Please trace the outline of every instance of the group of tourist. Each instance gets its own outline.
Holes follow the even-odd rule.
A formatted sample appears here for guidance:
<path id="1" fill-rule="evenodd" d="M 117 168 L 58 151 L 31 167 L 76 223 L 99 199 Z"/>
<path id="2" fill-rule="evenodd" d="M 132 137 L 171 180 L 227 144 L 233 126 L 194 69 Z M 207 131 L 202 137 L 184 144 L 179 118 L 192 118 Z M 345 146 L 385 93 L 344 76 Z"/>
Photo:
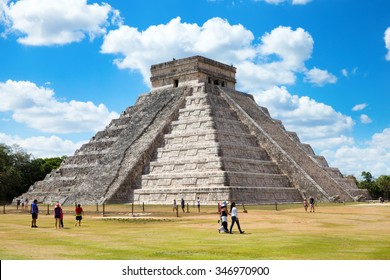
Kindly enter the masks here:
<path id="1" fill-rule="evenodd" d="M 178 206 L 175 198 L 173 201 L 172 207 L 173 205 L 173 212 L 177 211 L 178 210 Z M 185 212 L 185 202 L 184 198 L 181 198 L 181 202 L 180 202 L 183 213 Z M 197 198 L 197 204 L 198 212 L 200 212 L 200 200 L 198 196 Z"/>
<path id="2" fill-rule="evenodd" d="M 62 208 L 60 204 L 56 203 L 54 208 L 55 228 L 58 229 L 64 228 L 63 218 L 64 216 Z M 31 205 L 32 222 L 31 226 L 32 228 L 36 228 L 38 227 L 36 224 L 38 217 L 39 210 L 37 200 L 35 199 Z M 75 217 L 76 221 L 75 226 L 81 226 L 81 221 L 84 214 L 83 209 L 80 204 L 77 204 L 76 208 L 75 209 Z"/>
<path id="3" fill-rule="evenodd" d="M 307 211 L 307 210 L 310 204 L 310 212 L 315 212 L 315 201 L 313 197 L 311 195 L 309 198 L 309 202 L 305 197 L 303 204 L 305 211 L 306 213 Z"/>
<path id="4" fill-rule="evenodd" d="M 228 210 L 226 201 L 225 201 L 220 204 L 218 204 L 218 211 L 220 215 L 220 217 L 221 227 L 218 229 L 220 233 L 228 233 L 232 234 L 233 232 L 232 230 L 235 223 L 236 224 L 241 235 L 245 232 L 241 229 L 240 224 L 238 216 L 238 211 L 235 202 L 232 202 L 230 208 L 230 213 Z M 231 222 L 230 229 L 228 229 L 228 215 L 231 215 Z"/>

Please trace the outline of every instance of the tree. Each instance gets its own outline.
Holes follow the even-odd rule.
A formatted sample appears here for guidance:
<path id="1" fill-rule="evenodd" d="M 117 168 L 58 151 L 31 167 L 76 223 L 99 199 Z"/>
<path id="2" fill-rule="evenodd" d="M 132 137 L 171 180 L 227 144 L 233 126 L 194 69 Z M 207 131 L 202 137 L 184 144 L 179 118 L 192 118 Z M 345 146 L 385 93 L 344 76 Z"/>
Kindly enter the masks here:
<path id="1" fill-rule="evenodd" d="M 378 186 L 382 193 L 382 197 L 385 198 L 390 199 L 390 176 L 385 175 L 381 175 L 376 181 Z"/>
<path id="2" fill-rule="evenodd" d="M 359 188 L 362 189 L 367 189 L 373 199 L 377 199 L 382 196 L 383 196 L 383 194 L 378 186 L 371 173 L 366 171 L 361 172 L 361 176 L 365 179 L 361 181 L 360 181 L 358 185 Z"/>
<path id="3" fill-rule="evenodd" d="M 62 161 L 66 158 L 65 156 L 61 157 L 41 159 L 42 158 L 35 159 L 21 148 L 17 146 L 10 147 L 0 143 L 0 201 L 10 201 L 15 197 L 19 196 L 28 190 L 28 188 L 36 182 L 36 181 L 43 180 L 45 176 L 53 170 L 59 167 Z"/>

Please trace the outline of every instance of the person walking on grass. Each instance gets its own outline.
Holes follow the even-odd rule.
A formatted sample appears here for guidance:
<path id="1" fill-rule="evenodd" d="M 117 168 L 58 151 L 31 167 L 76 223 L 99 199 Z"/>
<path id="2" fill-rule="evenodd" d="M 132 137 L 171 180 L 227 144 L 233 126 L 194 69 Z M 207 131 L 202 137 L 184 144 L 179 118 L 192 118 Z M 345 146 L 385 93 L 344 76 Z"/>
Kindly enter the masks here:
<path id="1" fill-rule="evenodd" d="M 36 221 L 38 218 L 39 208 L 38 210 L 37 200 L 35 199 L 31 205 L 32 220 L 32 224 L 31 227 L 33 228 L 37 228 L 38 226 L 36 225 Z"/>
<path id="2" fill-rule="evenodd" d="M 236 223 L 240 233 L 241 234 L 245 233 L 241 229 L 238 216 L 238 213 L 235 202 L 232 202 L 230 211 L 231 215 L 231 219 L 230 234 L 234 233 L 232 231 L 232 230 L 235 223 Z"/>
<path id="3" fill-rule="evenodd" d="M 60 229 L 61 227 L 61 208 L 58 202 L 55 206 L 54 210 L 55 226 L 56 229 Z"/>
<path id="4" fill-rule="evenodd" d="M 79 226 L 81 226 L 81 222 L 83 214 L 84 214 L 83 209 L 79 203 L 75 209 L 76 215 L 76 221 L 75 225 L 76 227 L 78 223 Z"/>

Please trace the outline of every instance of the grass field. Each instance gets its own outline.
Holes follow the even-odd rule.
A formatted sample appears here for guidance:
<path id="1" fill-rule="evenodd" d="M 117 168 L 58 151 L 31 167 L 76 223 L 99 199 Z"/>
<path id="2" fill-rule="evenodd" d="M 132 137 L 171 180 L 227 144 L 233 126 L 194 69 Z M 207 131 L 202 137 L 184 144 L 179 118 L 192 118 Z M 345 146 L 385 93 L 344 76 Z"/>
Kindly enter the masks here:
<path id="1" fill-rule="evenodd" d="M 25 212 L 15 211 L 0 215 L 0 260 L 58 260 L 62 259 L 107 260 L 223 260 L 227 259 L 300 260 L 390 260 L 390 203 L 380 204 L 369 204 L 318 204 L 315 213 L 305 213 L 301 205 L 284 205 L 279 207 L 277 212 L 272 206 L 247 206 L 248 213 L 243 213 L 242 207 L 238 207 L 241 226 L 246 233 L 241 235 L 235 226 L 233 235 L 217 233 L 219 218 L 215 207 L 202 207 L 200 214 L 196 208 L 190 207 L 190 213 L 180 213 L 178 218 L 169 206 L 147 206 L 144 213 L 138 205 L 132 217 L 130 205 L 109 205 L 105 217 L 93 206 L 84 207 L 86 214 L 83 219 L 81 227 L 74 227 L 73 207 L 65 207 L 65 229 L 55 229 L 52 212 L 46 216 L 46 208 L 41 205 L 37 229 L 31 228 L 31 215 Z"/>

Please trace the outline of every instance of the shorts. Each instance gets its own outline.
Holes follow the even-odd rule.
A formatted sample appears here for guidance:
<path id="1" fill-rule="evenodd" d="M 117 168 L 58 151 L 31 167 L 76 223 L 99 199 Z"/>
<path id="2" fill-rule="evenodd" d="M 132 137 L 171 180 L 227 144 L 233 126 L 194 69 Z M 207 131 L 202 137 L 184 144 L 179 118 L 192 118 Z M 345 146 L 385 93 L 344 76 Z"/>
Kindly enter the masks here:
<path id="1" fill-rule="evenodd" d="M 38 219 L 38 213 L 32 213 L 32 219 Z"/>
<path id="2" fill-rule="evenodd" d="M 76 216 L 76 221 L 81 221 L 82 220 L 82 216 Z"/>
<path id="3" fill-rule="evenodd" d="M 55 215 L 55 216 L 56 219 L 60 219 L 62 217 L 59 215 Z"/>

